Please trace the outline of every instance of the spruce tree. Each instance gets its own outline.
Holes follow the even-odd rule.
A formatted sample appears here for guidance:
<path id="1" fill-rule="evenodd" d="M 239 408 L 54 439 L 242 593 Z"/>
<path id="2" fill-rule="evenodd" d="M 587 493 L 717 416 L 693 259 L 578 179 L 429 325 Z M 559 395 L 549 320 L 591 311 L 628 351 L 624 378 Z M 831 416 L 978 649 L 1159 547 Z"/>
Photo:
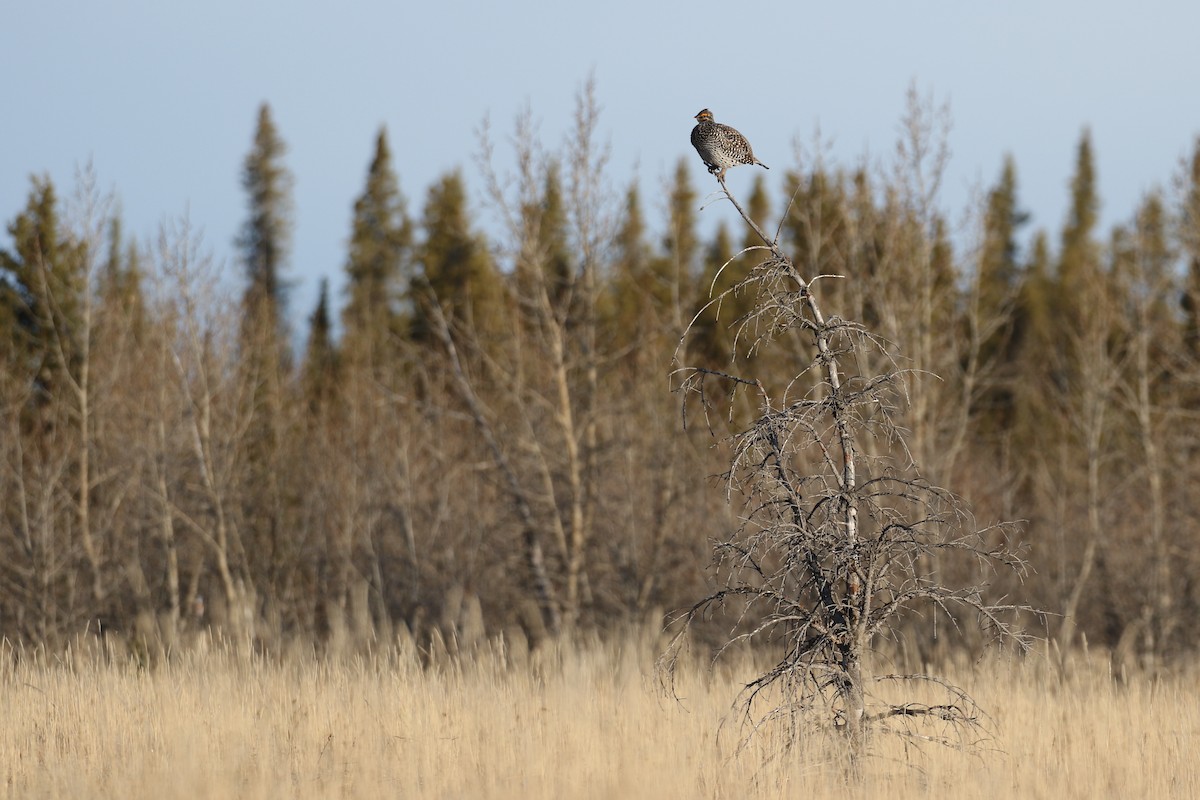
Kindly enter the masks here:
<path id="1" fill-rule="evenodd" d="M 770 200 L 764 175 L 760 174 L 756 178 L 747 204 L 746 211 L 751 220 L 761 227 L 766 226 L 770 212 Z M 742 243 L 743 248 L 755 247 L 762 244 L 751 232 L 747 232 Z M 750 257 L 748 263 L 755 264 L 765 260 L 766 256 L 761 254 L 756 257 Z"/>
<path id="2" fill-rule="evenodd" d="M 651 256 L 637 183 L 633 182 L 626 192 L 623 213 L 613 243 L 614 253 L 608 290 L 602 301 L 601 310 L 602 323 L 608 330 L 611 343 L 617 350 L 622 350 L 636 341 L 646 307 L 644 292 Z"/>
<path id="3" fill-rule="evenodd" d="M 667 229 L 662 240 L 662 255 L 651 264 L 651 273 L 643 291 L 647 292 L 657 316 L 669 330 L 671 338 L 678 338 L 691 315 L 685 308 L 693 296 L 700 251 L 699 239 L 696 232 L 697 193 L 692 184 L 687 160 L 681 158 L 677 163 L 669 190 Z"/>
<path id="4" fill-rule="evenodd" d="M 649 262 L 649 249 L 647 244 L 645 219 L 641 207 L 640 194 L 636 182 L 631 184 L 625 195 L 623 218 L 615 238 L 616 255 L 613 273 L 618 276 L 639 276 L 643 274 Z"/>
<path id="5" fill-rule="evenodd" d="M 746 264 L 743 260 L 732 261 L 734 252 L 728 228 L 723 222 L 718 225 L 716 234 L 705 250 L 698 295 L 691 307 L 701 309 L 692 324 L 691 347 L 693 361 L 717 369 L 725 369 L 733 360 L 733 337 L 738 316 L 735 309 L 737 298 L 732 289 L 745 276 Z"/>
<path id="6" fill-rule="evenodd" d="M 1012 384 L 1021 370 L 1016 347 L 1020 288 L 1024 278 L 1016 232 L 1028 220 L 1028 214 L 1018 209 L 1016 165 L 1011 155 L 1006 155 L 998 181 L 987 194 L 982 221 L 982 240 L 975 266 L 975 274 L 964 319 L 965 339 L 975 348 L 973 355 L 976 370 L 985 377 L 984 386 L 972 410 L 976 429 L 989 437 L 1009 429 L 1013 422 L 1014 388 Z"/>
<path id="7" fill-rule="evenodd" d="M 13 250 L 0 250 L 0 352 L 10 364 L 13 375 L 21 380 L 33 379 L 35 387 L 43 397 L 59 388 L 75 356 L 74 337 L 78 329 L 82 293 L 86 291 L 81 272 L 81 251 L 59 226 L 57 192 L 48 176 L 34 177 L 25 209 L 7 227 L 13 242 Z"/>
<path id="8" fill-rule="evenodd" d="M 735 254 L 732 241 L 723 222 L 705 252 L 695 309 L 711 303 L 697 319 L 697 345 L 710 360 L 710 366 L 720 369 L 732 362 L 735 346 L 739 351 L 739 357 L 746 363 L 752 362 L 757 349 L 755 345 L 756 335 L 753 326 L 743 328 L 743 323 L 754 307 L 756 298 L 752 292 L 739 285 L 745 276 L 769 257 L 754 233 L 748 230 L 740 246 L 745 252 L 731 262 Z M 764 176 L 759 175 L 755 180 L 746 208 L 747 215 L 759 226 L 766 225 L 770 210 L 770 201 Z"/>
<path id="9" fill-rule="evenodd" d="M 285 286 L 282 274 L 287 266 L 292 228 L 292 175 L 283 162 L 286 147 L 276 127 L 268 103 L 263 103 L 259 110 L 252 149 L 244 161 L 241 183 L 247 195 L 248 216 L 237 239 L 237 243 L 247 280 L 244 302 L 246 316 L 251 328 L 281 343 L 286 340 L 284 336 Z"/>
<path id="10" fill-rule="evenodd" d="M 1137 209 L 1133 234 L 1133 256 L 1135 260 L 1132 274 L 1121 277 L 1130 284 L 1129 292 L 1135 301 L 1146 304 L 1147 323 L 1171 320 L 1170 312 L 1164 305 L 1166 290 L 1173 282 L 1171 271 L 1176 261 L 1177 254 L 1169 241 L 1168 232 L 1169 223 L 1167 211 L 1162 195 L 1156 191 L 1147 195 Z M 1167 344 L 1168 338 L 1164 333 L 1157 345 L 1162 346 Z"/>
<path id="11" fill-rule="evenodd" d="M 1044 460 L 1051 457 L 1052 447 L 1062 433 L 1056 407 L 1061 395 L 1061 357 L 1056 337 L 1060 335 L 1060 322 L 1055 322 L 1056 287 L 1050 241 L 1046 231 L 1040 229 L 1034 235 L 1023 271 L 1025 277 L 1018 291 L 1013 315 L 1012 366 L 1002 385 L 1008 389 L 1011 397 L 1009 412 L 998 417 L 999 429 L 1007 435 L 1012 453 L 1029 453 L 1036 457 L 1018 459 L 1014 463 L 1019 491 L 1024 494 L 1022 504 L 1037 503 L 1038 475 Z"/>
<path id="12" fill-rule="evenodd" d="M 339 367 L 339 356 L 332 339 L 332 322 L 329 310 L 328 279 L 322 278 L 318 301 L 309 319 L 309 335 L 303 365 L 303 381 L 305 397 L 310 411 L 315 413 L 328 406 L 336 392 Z"/>
<path id="13" fill-rule="evenodd" d="M 1086 289 L 1095 283 L 1099 270 L 1099 254 L 1094 238 L 1098 217 L 1099 202 L 1097 194 L 1094 160 L 1090 132 L 1085 129 L 1078 143 L 1075 168 L 1071 181 L 1071 201 L 1066 222 L 1062 232 L 1058 272 L 1057 301 L 1063 322 L 1073 327 L 1078 327 L 1081 314 L 1086 305 Z"/>
<path id="14" fill-rule="evenodd" d="M 265 102 L 259 110 L 253 146 L 243 165 L 242 184 L 246 192 L 249 212 L 237 241 L 247 280 L 242 309 L 240 376 L 243 423 L 246 431 L 240 462 L 241 515 L 248 574 L 265 577 L 268 596 L 277 590 L 295 550 L 287 517 L 295 509 L 296 497 L 285 481 L 288 445 L 295 441 L 287 429 L 293 418 L 288 412 L 287 374 L 290 370 L 290 352 L 285 321 L 285 284 L 282 276 L 290 247 L 292 177 L 283 162 L 285 146 L 273 122 L 269 107 Z M 236 601 L 250 603 L 260 587 L 245 586 L 245 596 Z"/>
<path id="15" fill-rule="evenodd" d="M 538 250 L 537 254 L 526 254 L 522 262 L 531 262 L 544 273 L 539 280 L 544 280 L 556 315 L 565 314 L 575 270 L 568 243 L 566 211 L 564 205 L 560 166 L 557 161 L 551 161 L 547 168 L 542 193 L 535 207 L 525 210 L 526 224 L 536 231 L 536 235 L 531 238 Z"/>
<path id="16" fill-rule="evenodd" d="M 1191 157 L 1186 165 L 1184 180 L 1184 194 L 1180 216 L 1180 240 L 1187 265 L 1187 270 L 1181 304 L 1184 312 L 1185 340 L 1189 353 L 1194 358 L 1200 358 L 1200 136 L 1195 141 Z"/>
<path id="17" fill-rule="evenodd" d="M 1178 376 L 1185 361 L 1179 357 L 1186 349 L 1181 336 L 1187 333 L 1186 323 L 1180 327 L 1171 307 L 1178 287 L 1174 268 L 1178 257 L 1169 235 L 1168 212 L 1159 191 L 1148 194 L 1137 211 L 1131 245 L 1124 266 L 1124 300 L 1127 306 L 1129 359 L 1124 367 L 1127 376 L 1122 391 L 1123 401 L 1137 427 L 1130 459 L 1145 479 L 1139 492 L 1143 523 L 1137 526 L 1137 539 L 1146 551 L 1146 567 L 1138 571 L 1144 576 L 1135 585 L 1134 593 L 1140 596 L 1141 625 L 1148 622 L 1147 646 L 1161 656 L 1173 650 L 1181 613 L 1180 602 L 1184 592 L 1175 554 L 1188 549 L 1190 536 L 1178 532 L 1184 528 L 1172 497 L 1187 493 L 1191 477 L 1180 479 L 1183 463 L 1173 445 L 1184 418 L 1195 405 L 1192 390 L 1181 386 Z"/>
<path id="18" fill-rule="evenodd" d="M 1018 203 L 1016 165 L 1010 153 L 1005 157 L 999 182 L 988 193 L 984 220 L 983 243 L 978 266 L 980 302 L 986 313 L 997 311 L 1010 300 L 1020 281 L 1019 247 L 1016 232 L 1028 221 L 1029 215 L 1020 209 Z"/>
<path id="19" fill-rule="evenodd" d="M 415 292 L 413 338 L 423 342 L 433 342 L 435 326 L 430 315 L 429 302 L 439 302 L 452 326 L 468 322 L 483 330 L 496 330 L 500 298 L 500 287 L 483 237 L 473 230 L 468 210 L 465 185 L 460 173 L 456 171 L 444 176 L 429 189 L 423 215 L 424 240 L 418 249 L 418 260 L 421 270 L 421 281 Z"/>
<path id="20" fill-rule="evenodd" d="M 1036 360 L 1038 349 L 1049 346 L 1052 334 L 1053 296 L 1052 258 L 1048 234 L 1040 229 L 1034 236 L 1025 270 L 1026 277 L 1019 292 L 1015 326 L 1017 343 L 1024 355 Z"/>
<path id="21" fill-rule="evenodd" d="M 865 287 L 872 279 L 878 259 L 877 249 L 871 244 L 877 217 L 872 189 L 864 172 L 856 176 L 854 197 L 848 199 L 842 178 L 830 175 L 819 166 L 807 175 L 790 171 L 785 178 L 785 191 L 787 216 L 783 221 L 785 241 L 821 274 L 848 274 L 852 267 L 856 272 L 857 284 Z M 862 253 L 852 253 L 847 224 L 847 213 L 855 214 L 855 229 L 862 247 Z M 877 319 L 874 315 L 867 316 L 864 290 L 855 290 L 855 301 L 847 307 L 864 318 Z M 843 288 L 836 283 L 827 290 L 832 303 L 843 304 Z"/>
<path id="22" fill-rule="evenodd" d="M 145 333 L 147 312 L 142 283 L 141 253 L 136 242 L 124 240 L 122 222 L 118 213 L 109 220 L 108 243 L 108 254 L 100 269 L 98 293 L 102 311 L 102 327 L 119 328 L 119 332 L 128 332 L 138 342 Z"/>
<path id="23" fill-rule="evenodd" d="M 668 221 L 668 229 L 664 238 L 664 249 L 678 270 L 678 278 L 684 286 L 693 277 L 699 250 L 699 240 L 695 230 L 696 220 L 697 193 L 691 181 L 691 173 L 684 158 L 677 162 L 669 196 Z"/>
<path id="24" fill-rule="evenodd" d="M 410 287 L 413 231 L 393 166 L 385 128 L 381 128 L 376 137 L 375 149 L 363 191 L 355 203 L 348 259 L 346 264 L 348 301 L 343 312 L 344 329 L 343 350 L 349 358 L 377 365 L 388 358 L 387 342 L 403 331 L 402 299 Z"/>

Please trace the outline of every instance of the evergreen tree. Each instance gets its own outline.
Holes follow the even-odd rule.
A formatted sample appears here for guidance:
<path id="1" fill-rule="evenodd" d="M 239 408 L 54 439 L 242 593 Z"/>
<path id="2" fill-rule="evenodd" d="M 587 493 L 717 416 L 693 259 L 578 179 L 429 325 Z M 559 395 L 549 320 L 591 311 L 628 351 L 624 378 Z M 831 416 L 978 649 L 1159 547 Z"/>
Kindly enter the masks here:
<path id="1" fill-rule="evenodd" d="M 60 229 L 55 188 L 48 176 L 32 177 L 32 185 L 25 209 L 7 227 L 13 242 L 13 250 L 0 250 L 0 353 L 21 380 L 32 379 L 41 393 L 52 393 L 56 390 L 75 356 L 74 337 L 78 329 L 82 294 L 86 290 L 81 273 L 81 249 Z"/>
<path id="2" fill-rule="evenodd" d="M 401 301 L 408 289 L 413 231 L 393 167 L 385 129 L 380 128 L 364 189 L 355 203 L 348 259 L 346 264 L 348 301 L 343 313 L 344 329 L 343 350 L 350 358 L 363 359 L 376 366 L 388 357 L 387 342 L 394 336 L 403 332 Z"/>
<path id="3" fill-rule="evenodd" d="M 837 246 L 843 239 L 842 232 L 846 226 L 845 213 L 847 209 L 846 198 L 842 180 L 819 167 L 807 175 L 791 172 L 786 175 L 786 194 L 791 200 L 784 230 L 794 249 L 801 254 L 806 269 L 814 274 L 835 273 L 841 270 L 830 268 L 845 265 L 844 253 L 839 252 Z M 859 173 L 856 185 L 860 191 L 857 197 L 870 212 L 874 213 L 874 200 L 865 174 Z M 863 213 L 864 221 L 869 221 L 870 213 Z M 851 206 L 857 208 L 857 202 Z"/>
<path id="4" fill-rule="evenodd" d="M 984 313 L 995 313 L 1011 300 L 1021 278 L 1017 232 L 1028 220 L 1029 215 L 1018 208 L 1016 167 L 1013 157 L 1009 154 L 1005 156 L 999 183 L 988 192 L 984 221 L 983 244 L 979 262 L 979 301 Z"/>
<path id="5" fill-rule="evenodd" d="M 1049 346 L 1052 333 L 1053 292 L 1054 288 L 1051 272 L 1052 257 L 1047 233 L 1040 229 L 1033 238 L 1029 260 L 1025 268 L 1026 276 L 1019 291 L 1015 327 L 1017 344 L 1024 355 L 1044 364 L 1044 355 L 1040 360 L 1036 355 L 1038 349 Z"/>
<path id="6" fill-rule="evenodd" d="M 933 326 L 945 328 L 945 324 L 953 319 L 953 310 L 955 299 L 955 260 L 946 220 L 939 214 L 935 214 L 932 224 L 929 266 L 931 273 L 931 287 L 933 310 L 931 318 Z"/>
<path id="7" fill-rule="evenodd" d="M 1048 257 L 1049 247 L 1041 235 L 1036 241 L 1028 278 L 1017 316 L 1020 340 L 1019 358 L 1024 368 L 1018 378 L 1023 388 L 1035 393 L 1018 412 L 1026 435 L 1033 436 L 1039 426 L 1066 434 L 1058 420 L 1049 417 L 1044 397 L 1060 398 L 1066 407 L 1089 388 L 1082 374 L 1084 362 L 1090 356 L 1080 351 L 1083 341 L 1098 342 L 1101 311 L 1107 308 L 1108 278 L 1099 262 L 1100 250 L 1094 238 L 1098 215 L 1095 172 L 1090 134 L 1085 129 L 1077 147 L 1074 172 L 1070 184 L 1070 206 L 1061 234 L 1061 249 L 1057 261 L 1057 271 L 1051 276 L 1043 263 Z"/>
<path id="8" fill-rule="evenodd" d="M 641 276 L 646 270 L 650 257 L 646 234 L 646 226 L 641 206 L 640 195 L 636 182 L 627 189 L 624 205 L 624 215 L 615 239 L 616 256 L 614 269 L 615 275 Z"/>
<path id="9" fill-rule="evenodd" d="M 1018 292 L 1014 315 L 1012 344 L 1013 360 L 1003 382 L 1009 393 L 1008 413 L 1001 407 L 996 427 L 1010 436 L 1012 453 L 1034 454 L 1039 458 L 1049 458 L 1053 438 L 1061 434 L 1061 425 L 1057 417 L 1057 402 L 1061 392 L 1061 368 L 1054 338 L 1058 329 L 1053 318 L 1056 293 L 1048 234 L 1040 229 L 1033 238 L 1028 262 L 1024 268 L 1025 278 Z M 1036 472 L 1040 466 L 1035 459 L 1021 459 L 1014 464 L 1022 490 L 1029 494 L 1026 501 L 1032 504 Z"/>
<path id="10" fill-rule="evenodd" d="M 108 241 L 108 254 L 100 269 L 98 292 L 102 311 L 102 326 L 118 326 L 121 330 L 132 334 L 135 340 L 140 340 L 145 331 L 147 313 L 142 283 L 141 253 L 135 242 L 124 240 L 120 215 L 115 213 L 109 222 Z"/>
<path id="11" fill-rule="evenodd" d="M 747 213 L 754 222 L 769 235 L 773 233 L 767 229 L 770 212 L 770 201 L 765 178 L 761 173 L 756 178 L 746 206 Z M 761 246 L 761 242 L 752 231 L 748 231 L 743 239 L 742 248 Z M 766 258 L 762 255 L 755 256 L 751 254 L 747 263 L 751 265 L 759 263 Z"/>
<path id="12" fill-rule="evenodd" d="M 668 221 L 668 229 L 664 238 L 664 250 L 675 263 L 680 282 L 686 285 L 694 274 L 697 257 L 699 253 L 699 241 L 696 231 L 696 211 L 697 195 L 691 181 L 691 172 L 687 165 L 687 160 L 681 158 L 677 164 L 669 196 Z"/>
<path id="13" fill-rule="evenodd" d="M 569 301 L 568 291 L 574 281 L 576 269 L 568 240 L 568 225 L 559 164 L 552 160 L 547 171 L 540 208 L 538 231 L 539 246 L 543 253 L 547 278 L 557 307 L 562 308 L 564 302 Z"/>
<path id="14" fill-rule="evenodd" d="M 339 368 L 339 357 L 332 340 L 332 325 L 329 310 L 328 279 L 322 278 L 318 301 L 309 319 L 309 335 L 303 365 L 303 380 L 305 397 L 311 412 L 317 412 L 328 405 L 336 392 Z"/>
<path id="15" fill-rule="evenodd" d="M 290 368 L 289 345 L 284 317 L 285 305 L 283 273 L 290 244 L 292 177 L 283 163 L 284 147 L 266 102 L 259 109 L 253 146 L 244 163 L 242 184 L 248 199 L 248 216 L 237 242 L 248 283 L 243 297 L 240 370 L 243 423 L 246 431 L 240 462 L 241 516 L 249 573 L 265 577 L 267 594 L 277 591 L 295 551 L 288 516 L 296 507 L 295 487 L 286 485 L 288 448 L 295 440 L 288 428 L 296 418 L 288 413 L 290 396 L 285 389 Z"/>
<path id="16" fill-rule="evenodd" d="M 1020 335 L 1020 292 L 1025 278 L 1016 236 L 1019 228 L 1027 222 L 1029 216 L 1018 207 L 1015 163 L 1011 155 L 1006 155 L 998 183 L 988 192 L 983 220 L 982 243 L 976 267 L 975 283 L 966 321 L 968 336 L 976 346 L 977 369 L 986 375 L 986 387 L 976 403 L 975 424 L 980 431 L 990 436 L 1007 429 L 1013 424 L 1014 381 L 1024 368 L 1019 362 L 1017 342 Z"/>
<path id="17" fill-rule="evenodd" d="M 853 275 L 857 280 L 850 281 L 853 300 L 843 297 L 847 289 L 836 282 L 825 290 L 829 307 L 842 309 L 851 318 L 867 320 L 869 307 L 866 297 L 866 287 L 871 286 L 880 258 L 876 242 L 877 215 L 872 189 L 865 173 L 861 171 L 854 176 L 854 193 L 849 197 L 841 176 L 831 176 L 821 167 L 806 175 L 790 171 L 785 178 L 785 206 L 788 210 L 782 234 L 797 257 L 797 266 L 810 276 L 825 274 Z M 853 241 L 849 235 L 851 216 L 857 236 Z"/>
<path id="18" fill-rule="evenodd" d="M 1148 320 L 1163 321 L 1172 318 L 1166 306 L 1166 291 L 1173 283 L 1171 271 L 1177 255 L 1169 242 L 1167 210 L 1160 192 L 1152 192 L 1146 196 L 1136 211 L 1132 254 L 1135 260 L 1131 274 L 1123 277 L 1129 288 L 1124 292 L 1143 302 L 1143 314 Z M 1159 348 L 1167 343 L 1165 334 L 1158 343 Z"/>
<path id="19" fill-rule="evenodd" d="M 1078 329 L 1081 313 L 1085 309 L 1087 288 L 1095 285 L 1099 271 L 1099 254 L 1094 238 L 1098 215 L 1099 201 L 1097 195 L 1094 161 L 1090 133 L 1086 128 L 1081 137 L 1077 150 L 1075 170 L 1071 182 L 1071 203 L 1062 233 L 1058 272 L 1057 301 L 1063 322 Z"/>
<path id="20" fill-rule="evenodd" d="M 456 171 L 444 176 L 430 188 L 423 214 L 424 241 L 417 250 L 422 279 L 417 291 L 412 332 L 414 339 L 426 342 L 433 340 L 433 324 L 430 317 L 429 302 L 439 301 L 450 324 L 469 323 L 485 331 L 497 329 L 500 298 L 500 287 L 484 239 L 472 229 L 467 205 L 465 185 L 460 173 Z"/>
<path id="21" fill-rule="evenodd" d="M 1179 326 L 1172 305 L 1179 286 L 1173 270 L 1178 258 L 1168 233 L 1168 214 L 1160 192 L 1152 192 L 1144 199 L 1137 212 L 1129 251 L 1117 251 L 1123 262 L 1119 272 L 1126 309 L 1123 315 L 1128 332 L 1123 348 L 1128 354 L 1122 367 L 1125 377 L 1121 391 L 1124 410 L 1128 411 L 1134 434 L 1128 450 L 1130 463 L 1144 478 L 1136 494 L 1139 522 L 1134 529 L 1131 543 L 1139 550 L 1135 557 L 1142 562 L 1134 569 L 1145 578 L 1134 591 L 1140 601 L 1141 624 L 1148 624 L 1147 647 L 1162 655 L 1173 650 L 1184 588 L 1178 577 L 1189 570 L 1178 568 L 1176 553 L 1189 549 L 1191 533 L 1179 535 L 1186 527 L 1172 498 L 1187 493 L 1193 479 L 1182 468 L 1186 462 L 1172 446 L 1185 414 L 1195 405 L 1191 389 L 1177 378 L 1184 362 L 1186 325 Z"/>
<path id="22" fill-rule="evenodd" d="M 243 165 L 242 186 L 247 194 L 249 215 L 243 226 L 237 242 L 248 283 L 244 297 L 245 313 L 253 328 L 282 344 L 284 337 L 285 286 L 282 275 L 287 262 L 292 226 L 292 176 L 283 162 L 286 147 L 273 121 L 269 105 L 263 102 L 259 110 L 253 146 Z"/>
<path id="23" fill-rule="evenodd" d="M 609 331 L 610 342 L 617 351 L 622 351 L 637 342 L 641 331 L 645 329 L 643 316 L 649 311 L 645 290 L 651 262 L 651 253 L 647 240 L 646 227 L 637 186 L 635 181 L 627 190 L 624 203 L 624 213 L 614 239 L 614 256 L 608 290 L 602 301 L 601 310 L 602 323 Z"/>
<path id="24" fill-rule="evenodd" d="M 1200 359 L 1200 137 L 1197 138 L 1186 170 L 1184 196 L 1180 216 L 1180 240 L 1187 265 L 1187 270 L 1181 304 L 1184 312 L 1185 342 L 1192 357 Z"/>
<path id="25" fill-rule="evenodd" d="M 524 251 L 518 260 L 516 271 L 518 294 L 523 302 L 535 304 L 544 288 L 555 316 L 563 318 L 567 312 L 575 274 L 574 260 L 568 241 L 566 209 L 564 205 L 560 166 L 553 159 L 548 165 L 541 192 L 536 200 L 526 203 L 522 209 L 522 223 L 526 232 L 522 238 Z"/>
<path id="26" fill-rule="evenodd" d="M 738 297 L 731 290 L 743 275 L 743 265 L 738 262 L 730 263 L 734 253 L 727 226 L 722 222 L 718 226 L 715 236 L 705 251 L 698 296 L 691 306 L 699 312 L 692 325 L 690 350 L 695 363 L 718 369 L 724 369 L 733 359 L 733 343 L 736 323 L 739 315 L 734 311 Z"/>
<path id="27" fill-rule="evenodd" d="M 697 195 L 691 181 L 687 160 L 681 158 L 677 163 L 669 193 L 667 227 L 663 240 L 663 254 L 652 262 L 648 279 L 641 290 L 646 292 L 657 317 L 668 327 L 671 337 L 679 335 L 694 311 L 684 306 L 695 296 L 694 287 L 700 248 L 696 228 Z"/>
<path id="28" fill-rule="evenodd" d="M 1099 203 L 1096 192 L 1096 179 L 1090 131 L 1085 129 L 1077 146 L 1076 165 L 1071 182 L 1071 205 L 1062 236 L 1062 244 L 1063 260 L 1069 260 L 1072 256 L 1086 255 L 1097 220 Z"/>

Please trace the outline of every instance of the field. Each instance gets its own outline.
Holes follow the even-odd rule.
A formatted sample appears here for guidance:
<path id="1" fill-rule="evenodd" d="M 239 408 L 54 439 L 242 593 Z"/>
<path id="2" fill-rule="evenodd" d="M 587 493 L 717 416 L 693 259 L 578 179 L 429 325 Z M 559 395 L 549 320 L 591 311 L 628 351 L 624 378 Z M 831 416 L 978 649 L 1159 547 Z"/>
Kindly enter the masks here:
<path id="1" fill-rule="evenodd" d="M 836 763 L 802 750 L 765 762 L 760 742 L 734 754 L 738 726 L 723 723 L 739 685 L 737 669 L 710 671 L 700 666 L 682 670 L 677 698 L 663 691 L 654 669 L 655 642 L 632 636 L 622 645 L 585 645 L 511 661 L 501 650 L 491 649 L 458 666 L 422 668 L 410 648 L 335 659 L 298 652 L 274 660 L 240 655 L 215 643 L 149 668 L 92 653 L 47 660 L 7 648 L 0 666 L 4 719 L 0 727 L 0 782 L 4 797 L 25 798 L 493 798 L 646 798 L 921 797 L 953 798 L 1200 797 L 1200 682 L 1196 673 L 1113 681 L 1104 662 L 1080 663 L 1064 674 L 1046 668 L 1044 660 L 992 661 L 951 670 L 994 717 L 994 739 L 974 754 L 933 746 L 907 753 L 897 738 L 879 740 L 860 780 L 846 784 Z"/>

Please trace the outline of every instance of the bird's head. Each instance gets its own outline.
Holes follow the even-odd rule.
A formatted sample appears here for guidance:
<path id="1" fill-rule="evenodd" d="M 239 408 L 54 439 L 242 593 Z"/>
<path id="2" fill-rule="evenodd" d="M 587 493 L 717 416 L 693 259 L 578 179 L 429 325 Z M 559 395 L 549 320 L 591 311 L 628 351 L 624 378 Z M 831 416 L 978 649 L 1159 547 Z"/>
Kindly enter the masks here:
<path id="1" fill-rule="evenodd" d="M 712 122 L 714 121 L 713 114 L 709 109 L 705 108 L 696 114 L 694 118 L 698 123 Z"/>

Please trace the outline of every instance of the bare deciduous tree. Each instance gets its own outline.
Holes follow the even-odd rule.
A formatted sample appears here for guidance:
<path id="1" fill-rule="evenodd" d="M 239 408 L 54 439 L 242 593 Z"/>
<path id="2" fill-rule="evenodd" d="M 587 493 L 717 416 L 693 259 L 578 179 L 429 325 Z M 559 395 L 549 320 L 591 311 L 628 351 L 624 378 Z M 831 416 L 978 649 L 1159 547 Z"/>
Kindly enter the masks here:
<path id="1" fill-rule="evenodd" d="M 161 379 L 171 382 L 181 419 L 174 421 L 181 427 L 188 455 L 182 466 L 194 479 L 183 493 L 157 498 L 164 505 L 163 535 L 173 537 L 176 522 L 203 543 L 207 557 L 212 559 L 223 600 L 226 628 L 235 641 L 252 636 L 255 624 L 254 583 L 246 568 L 244 545 L 234 503 L 249 419 L 243 399 L 248 389 L 229 368 L 235 343 L 229 332 L 238 329 L 227 316 L 222 316 L 222 301 L 211 296 L 211 262 L 200 253 L 198 240 L 186 220 L 181 225 L 162 229 L 156 253 L 164 283 L 175 306 L 167 318 L 176 325 L 165 342 L 164 358 L 170 362 L 170 373 Z M 165 432 L 160 440 L 162 447 L 173 446 Z"/>

